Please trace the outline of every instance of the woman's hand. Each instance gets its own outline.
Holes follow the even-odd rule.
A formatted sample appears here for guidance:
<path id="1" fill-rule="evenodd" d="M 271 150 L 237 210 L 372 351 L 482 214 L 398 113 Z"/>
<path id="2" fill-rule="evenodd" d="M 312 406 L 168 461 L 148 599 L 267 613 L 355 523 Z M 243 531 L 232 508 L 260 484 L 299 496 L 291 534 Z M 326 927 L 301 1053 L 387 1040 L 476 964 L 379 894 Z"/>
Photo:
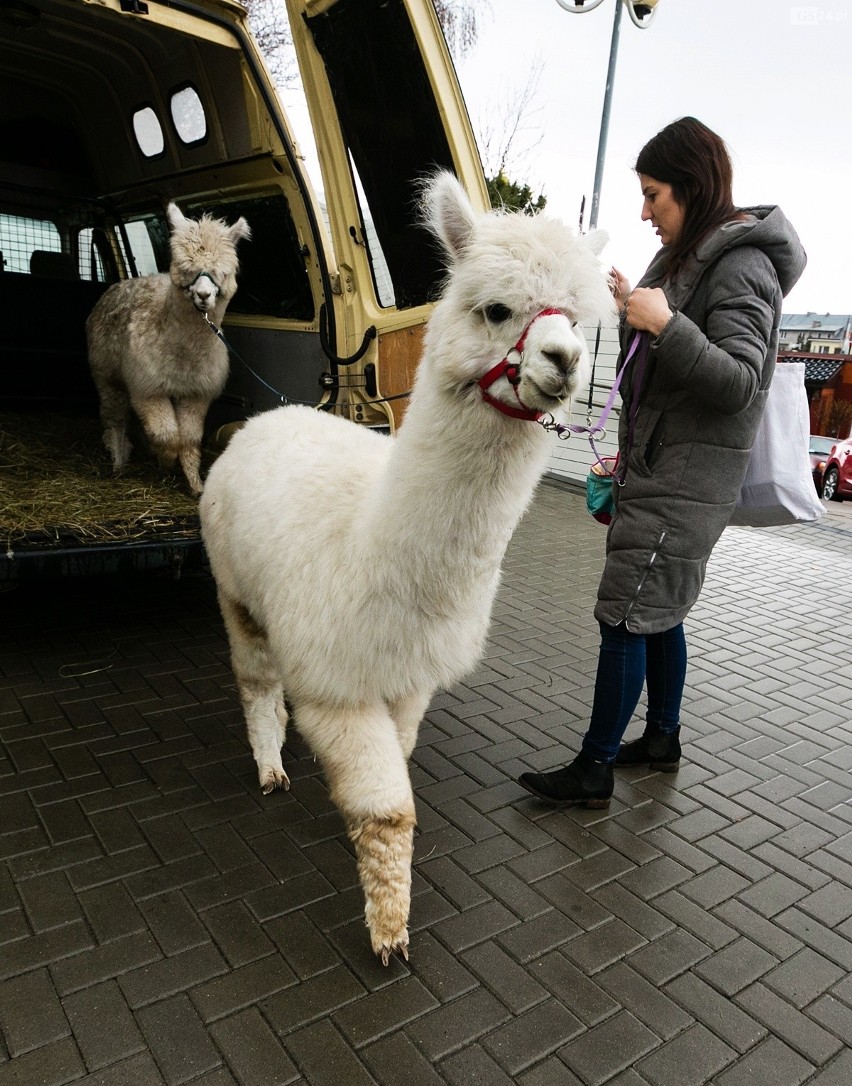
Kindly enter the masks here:
<path id="1" fill-rule="evenodd" d="M 610 290 L 616 302 L 619 313 L 623 312 L 625 302 L 631 291 L 631 287 L 629 281 L 618 269 L 613 266 L 610 270 L 607 277 Z"/>
<path id="2" fill-rule="evenodd" d="M 648 332 L 655 337 L 659 336 L 673 316 L 664 292 L 659 288 L 637 288 L 629 294 L 624 304 L 625 321 L 634 329 Z"/>

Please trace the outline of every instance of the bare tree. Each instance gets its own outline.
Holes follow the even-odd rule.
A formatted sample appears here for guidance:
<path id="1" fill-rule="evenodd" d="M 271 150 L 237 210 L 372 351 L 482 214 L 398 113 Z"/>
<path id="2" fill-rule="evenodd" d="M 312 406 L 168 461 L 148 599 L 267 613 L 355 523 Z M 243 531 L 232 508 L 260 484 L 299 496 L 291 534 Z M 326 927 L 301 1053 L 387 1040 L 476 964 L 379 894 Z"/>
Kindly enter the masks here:
<path id="1" fill-rule="evenodd" d="M 531 156 L 543 139 L 543 133 L 536 118 L 541 112 L 541 106 L 535 104 L 543 66 L 541 56 L 537 53 L 529 67 L 525 84 L 517 90 L 505 93 L 502 99 L 493 99 L 486 111 L 480 111 L 476 121 L 477 134 L 485 173 L 490 176 L 528 170 Z"/>
<path id="2" fill-rule="evenodd" d="M 244 0 L 252 33 L 257 41 L 274 81 L 280 86 L 290 87 L 298 78 L 292 47 L 292 38 L 283 3 L 279 0 Z M 437 15 L 452 53 L 459 58 L 463 57 L 477 44 L 480 12 L 488 5 L 488 0 L 433 0 Z"/>
<path id="3" fill-rule="evenodd" d="M 451 52 L 458 58 L 464 57 L 476 44 L 478 37 L 479 24 L 478 20 L 481 9 L 487 5 L 487 0 L 432 0 Z"/>
<path id="4" fill-rule="evenodd" d="M 299 78 L 294 52 L 291 32 L 283 0 L 243 0 L 247 11 L 249 23 L 252 33 L 257 42 L 273 81 L 280 88 L 291 88 Z"/>
<path id="5" fill-rule="evenodd" d="M 534 196 L 529 185 L 510 180 L 508 175 L 528 172 L 530 155 L 543 139 L 541 128 L 532 121 L 541 108 L 534 105 L 543 64 L 541 57 L 537 54 L 529 68 L 525 85 L 519 90 L 492 105 L 486 115 L 480 115 L 475 124 L 478 142 L 491 200 L 495 206 L 512 206 L 529 212 L 542 209 L 547 201 L 544 195 Z M 477 43 L 481 15 L 489 0 L 432 0 L 451 52 L 458 58 L 464 57 Z"/>

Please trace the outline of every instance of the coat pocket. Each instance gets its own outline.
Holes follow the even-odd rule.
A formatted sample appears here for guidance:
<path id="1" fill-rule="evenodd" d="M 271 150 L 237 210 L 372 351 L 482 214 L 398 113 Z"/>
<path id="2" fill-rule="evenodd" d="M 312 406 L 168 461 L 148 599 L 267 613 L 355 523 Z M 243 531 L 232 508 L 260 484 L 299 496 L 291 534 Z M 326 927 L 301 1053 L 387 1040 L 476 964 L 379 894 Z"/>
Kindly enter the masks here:
<path id="1" fill-rule="evenodd" d="M 646 475 L 653 474 L 655 467 L 659 460 L 665 446 L 665 420 L 662 410 L 657 410 L 650 415 L 645 426 L 636 435 L 632 458 L 639 472 Z"/>

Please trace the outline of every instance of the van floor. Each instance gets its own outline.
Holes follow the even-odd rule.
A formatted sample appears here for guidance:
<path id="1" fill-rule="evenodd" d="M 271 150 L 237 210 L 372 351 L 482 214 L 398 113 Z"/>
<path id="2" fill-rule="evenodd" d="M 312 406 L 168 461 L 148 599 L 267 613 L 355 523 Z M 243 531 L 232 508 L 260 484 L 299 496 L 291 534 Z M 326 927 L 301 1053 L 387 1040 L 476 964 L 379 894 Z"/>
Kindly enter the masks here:
<path id="1" fill-rule="evenodd" d="M 118 477 L 112 474 L 109 456 L 102 444 L 100 423 L 94 416 L 35 411 L 0 411 L 0 540 L 7 552 L 149 541 L 162 543 L 199 538 L 198 502 L 189 493 L 181 474 L 164 474 L 142 448 L 135 448 L 129 464 Z"/>

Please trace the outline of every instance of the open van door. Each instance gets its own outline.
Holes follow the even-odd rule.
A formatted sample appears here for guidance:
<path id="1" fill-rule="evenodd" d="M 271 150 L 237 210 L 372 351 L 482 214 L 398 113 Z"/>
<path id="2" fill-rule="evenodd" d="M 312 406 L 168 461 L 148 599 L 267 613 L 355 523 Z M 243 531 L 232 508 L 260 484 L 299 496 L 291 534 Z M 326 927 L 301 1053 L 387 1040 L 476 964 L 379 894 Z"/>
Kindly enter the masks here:
<path id="1" fill-rule="evenodd" d="M 422 331 L 443 274 L 433 243 L 417 222 L 418 181 L 439 166 L 454 170 L 482 208 L 488 199 L 472 132 L 431 0 L 286 0 L 322 174 L 322 192 L 315 194 L 296 140 L 247 22 L 245 8 L 233 0 L 4 0 L 0 20 L 0 479 L 0 578 L 18 576 L 33 558 L 51 558 L 50 569 L 100 571 L 103 559 L 173 560 L 200 550 L 196 505 L 180 479 L 166 479 L 145 455 L 142 439 L 123 475 L 114 480 L 101 442 L 97 398 L 86 360 L 85 321 L 104 289 L 117 280 L 169 270 L 168 202 L 174 200 L 188 217 L 246 218 L 253 237 L 239 244 L 238 288 L 222 327 L 230 350 L 229 384 L 207 414 L 206 445 L 208 463 L 242 419 L 285 402 L 302 402 L 392 431 L 400 421 L 420 351 Z"/>
<path id="2" fill-rule="evenodd" d="M 337 364 L 337 393 L 340 402 L 348 401 L 354 419 L 399 422 L 420 352 L 423 326 L 443 273 L 437 250 L 417 222 L 418 184 L 436 168 L 450 169 L 463 181 L 475 203 L 487 208 L 488 198 L 475 141 L 432 0 L 286 0 L 323 177 L 327 215 L 337 257 L 340 300 L 337 308 L 339 353 L 355 361 Z M 374 328 L 377 334 L 375 344 L 363 350 Z"/>

